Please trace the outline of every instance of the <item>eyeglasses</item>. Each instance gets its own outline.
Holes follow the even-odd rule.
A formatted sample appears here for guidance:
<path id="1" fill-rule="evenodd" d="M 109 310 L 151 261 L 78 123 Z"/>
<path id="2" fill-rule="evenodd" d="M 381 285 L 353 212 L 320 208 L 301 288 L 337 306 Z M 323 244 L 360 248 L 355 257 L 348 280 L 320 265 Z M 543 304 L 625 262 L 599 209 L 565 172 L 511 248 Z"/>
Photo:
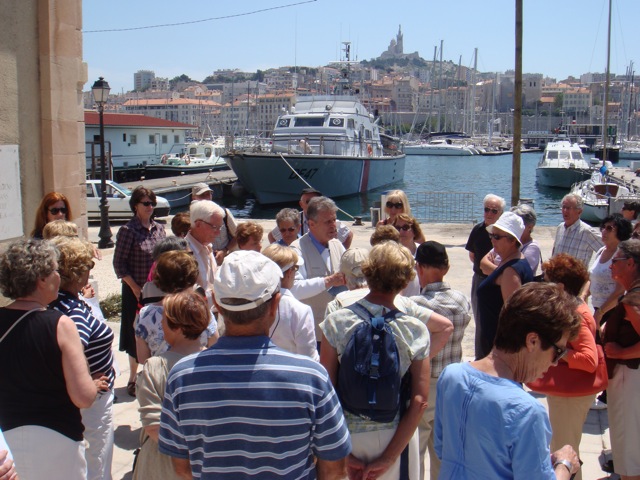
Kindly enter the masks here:
<path id="1" fill-rule="evenodd" d="M 412 229 L 412 227 L 413 226 L 405 224 L 407 225 L 397 226 L 394 227 L 399 231 L 408 231 Z"/>
<path id="2" fill-rule="evenodd" d="M 494 214 L 494 215 L 499 213 L 499 210 L 494 208 L 484 207 L 484 212 L 487 213 L 492 212 L 490 213 Z"/>
<path id="3" fill-rule="evenodd" d="M 287 228 L 281 228 L 278 230 L 282 233 L 290 232 L 291 233 L 295 231 L 296 229 L 296 227 L 289 227 Z"/>
<path id="4" fill-rule="evenodd" d="M 57 215 L 60 213 L 66 215 L 68 210 L 67 209 L 66 207 L 62 207 L 58 208 L 59 207 L 55 207 L 48 209 L 48 210 L 51 215 Z"/>
<path id="5" fill-rule="evenodd" d="M 611 260 L 612 264 L 613 263 L 620 261 L 627 260 L 630 258 L 628 257 L 613 257 Z"/>
<path id="6" fill-rule="evenodd" d="M 155 202 L 150 201 L 147 201 L 143 202 L 138 202 L 141 204 L 146 207 L 147 207 L 151 206 L 156 207 L 157 203 Z"/>
<path id="7" fill-rule="evenodd" d="M 392 208 L 401 209 L 403 208 L 403 203 L 401 202 L 395 202 L 387 201 L 386 203 L 386 207 L 390 209 Z"/>
<path id="8" fill-rule="evenodd" d="M 218 226 L 212 224 L 204 220 L 198 220 L 206 224 L 214 230 L 220 231 L 222 227 L 222 225 Z"/>
<path id="9" fill-rule="evenodd" d="M 502 235 L 490 233 L 488 235 L 490 239 L 493 239 L 497 241 L 503 238 L 507 238 L 511 236 L 509 235 Z"/>
<path id="10" fill-rule="evenodd" d="M 601 232 L 607 230 L 605 231 L 610 232 L 614 230 L 615 228 L 615 226 L 609 224 L 609 225 L 600 226 L 600 230 Z"/>

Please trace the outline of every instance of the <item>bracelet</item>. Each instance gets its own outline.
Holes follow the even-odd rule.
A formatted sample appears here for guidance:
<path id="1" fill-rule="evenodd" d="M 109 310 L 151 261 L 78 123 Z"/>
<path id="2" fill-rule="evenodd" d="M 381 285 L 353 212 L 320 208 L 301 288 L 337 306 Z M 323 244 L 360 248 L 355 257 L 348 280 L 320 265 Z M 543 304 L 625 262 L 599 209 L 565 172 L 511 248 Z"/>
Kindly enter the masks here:
<path id="1" fill-rule="evenodd" d="M 556 461 L 553 465 L 553 469 L 555 470 L 558 465 L 562 465 L 566 467 L 569 472 L 570 475 L 572 471 L 572 464 L 568 460 L 564 459 L 560 460 L 556 460 Z"/>

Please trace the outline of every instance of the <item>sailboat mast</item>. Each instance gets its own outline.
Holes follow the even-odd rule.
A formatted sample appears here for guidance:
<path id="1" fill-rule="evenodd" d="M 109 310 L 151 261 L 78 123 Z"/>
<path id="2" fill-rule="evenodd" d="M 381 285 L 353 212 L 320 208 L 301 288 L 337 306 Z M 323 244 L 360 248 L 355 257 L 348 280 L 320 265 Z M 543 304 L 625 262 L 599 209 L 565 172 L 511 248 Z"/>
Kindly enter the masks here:
<path id="1" fill-rule="evenodd" d="M 477 62 L 478 48 L 474 48 L 474 69 L 472 73 L 472 87 L 471 110 L 471 130 L 472 138 L 475 134 L 475 127 L 476 93 L 476 82 Z"/>
<path id="2" fill-rule="evenodd" d="M 609 93 L 610 71 L 610 54 L 611 32 L 611 22 L 612 4 L 612 0 L 609 0 L 608 23 L 607 50 L 607 57 L 604 96 L 603 135 L 603 153 L 602 157 L 603 165 L 607 157 L 607 148 L 608 126 L 608 101 Z"/>

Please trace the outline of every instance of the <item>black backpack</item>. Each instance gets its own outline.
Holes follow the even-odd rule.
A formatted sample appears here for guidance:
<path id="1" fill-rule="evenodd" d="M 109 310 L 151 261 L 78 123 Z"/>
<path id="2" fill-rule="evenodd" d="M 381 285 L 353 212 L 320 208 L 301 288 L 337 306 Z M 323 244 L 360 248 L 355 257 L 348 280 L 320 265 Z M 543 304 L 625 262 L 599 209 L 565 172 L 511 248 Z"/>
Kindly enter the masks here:
<path id="1" fill-rule="evenodd" d="M 390 311 L 382 317 L 372 317 L 367 309 L 358 302 L 347 308 L 363 319 L 347 343 L 339 364 L 337 392 L 342 406 L 346 411 L 372 421 L 384 423 L 392 422 L 406 401 L 401 393 L 404 385 L 408 382 L 409 370 L 403 379 L 400 373 L 400 361 L 395 339 L 388 323 L 394 320 L 400 312 L 396 309 Z"/>

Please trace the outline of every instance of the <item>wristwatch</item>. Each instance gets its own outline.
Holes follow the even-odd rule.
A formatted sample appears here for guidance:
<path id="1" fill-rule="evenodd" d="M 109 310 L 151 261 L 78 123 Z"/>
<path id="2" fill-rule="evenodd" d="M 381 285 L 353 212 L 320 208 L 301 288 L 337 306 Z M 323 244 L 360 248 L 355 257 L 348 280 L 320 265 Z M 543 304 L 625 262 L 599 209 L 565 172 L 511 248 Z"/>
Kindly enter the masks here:
<path id="1" fill-rule="evenodd" d="M 571 475 L 572 470 L 572 466 L 571 462 L 565 459 L 561 459 L 563 460 L 556 460 L 556 461 L 553 465 L 553 469 L 555 470 L 558 465 L 562 465 L 566 467 Z"/>

